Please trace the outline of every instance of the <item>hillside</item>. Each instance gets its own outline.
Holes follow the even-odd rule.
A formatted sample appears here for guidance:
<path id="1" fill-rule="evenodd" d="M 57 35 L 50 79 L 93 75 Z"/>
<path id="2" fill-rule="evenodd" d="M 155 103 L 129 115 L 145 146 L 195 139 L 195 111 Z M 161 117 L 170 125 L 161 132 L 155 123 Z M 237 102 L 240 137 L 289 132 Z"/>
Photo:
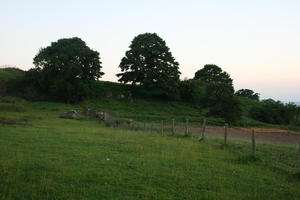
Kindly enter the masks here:
<path id="1" fill-rule="evenodd" d="M 25 72 L 24 71 L 17 68 L 1 68 L 0 71 L 0 96 L 5 95 L 7 95 L 7 91 L 10 86 L 12 83 L 13 82 L 19 79 L 23 76 L 24 76 Z"/>
<path id="2" fill-rule="evenodd" d="M 129 85 L 105 81 L 96 81 L 93 87 L 92 94 L 80 103 L 80 107 L 100 109 L 108 112 L 117 117 L 126 118 L 144 122 L 155 122 L 168 121 L 169 124 L 174 119 L 179 123 L 184 124 L 187 118 L 190 123 L 198 125 L 202 124 L 204 118 L 207 118 L 208 125 L 224 126 L 224 119 L 213 117 L 215 116 L 208 115 L 208 110 L 202 102 L 194 103 L 182 100 L 178 100 L 174 101 L 152 97 L 153 93 L 143 89 L 138 86 Z M 0 96 L 8 95 L 25 97 L 30 100 L 42 100 L 49 101 L 50 97 L 38 94 L 37 90 L 31 87 L 26 88 L 22 91 L 23 84 L 10 84 L 20 79 L 25 73 L 24 71 L 13 68 L 0 69 Z M 242 114 L 242 118 L 233 124 L 234 126 L 251 127 L 270 127 L 296 130 L 300 130 L 300 128 L 292 124 L 290 125 L 276 125 L 259 121 L 252 118 L 250 112 L 253 107 L 262 107 L 260 102 L 242 97 L 237 97 L 241 103 Z M 8 93 L 7 90 L 13 85 L 14 87 Z M 266 115 L 270 113 L 262 113 Z M 278 118 L 278 116 L 274 116 L 274 118 Z M 274 113 L 275 111 L 269 110 Z M 279 116 L 283 114 L 278 114 Z"/>
<path id="3" fill-rule="evenodd" d="M 19 78 L 24 75 L 24 71 L 20 69 L 16 68 L 1 68 L 0 71 L 0 81 L 5 81 Z"/>
<path id="4" fill-rule="evenodd" d="M 250 199 L 291 200 L 300 198 L 300 185 L 295 157 L 296 150 L 294 146 L 285 146 L 257 143 L 257 159 L 250 158 L 250 143 L 230 140 L 228 146 L 224 148 L 220 139 L 207 136 L 207 141 L 199 143 L 195 137 L 170 136 L 158 134 L 154 132 L 129 131 L 107 127 L 93 119 L 86 118 L 81 120 L 65 119 L 59 118 L 60 113 L 67 110 L 80 108 L 82 106 L 47 102 L 31 102 L 20 99 L 4 97 L 0 99 L 1 120 L 14 121 L 24 125 L 0 125 L 0 199 L 145 199 Z"/>

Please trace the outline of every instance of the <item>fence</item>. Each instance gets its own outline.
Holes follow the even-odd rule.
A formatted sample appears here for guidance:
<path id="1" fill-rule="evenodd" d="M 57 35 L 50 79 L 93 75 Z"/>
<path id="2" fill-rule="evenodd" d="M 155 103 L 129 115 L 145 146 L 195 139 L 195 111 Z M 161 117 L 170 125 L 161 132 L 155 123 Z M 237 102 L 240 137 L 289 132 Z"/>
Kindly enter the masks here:
<path id="1" fill-rule="evenodd" d="M 204 118 L 197 120 L 193 119 L 183 118 L 165 119 L 158 122 L 147 123 L 143 122 L 136 122 L 120 118 L 115 118 L 115 120 L 109 121 L 108 119 L 107 124 L 111 126 L 129 130 L 142 131 L 154 132 L 158 133 L 162 135 L 180 135 L 186 137 L 196 137 L 200 142 L 206 139 L 207 136 L 214 137 L 223 137 L 224 139 L 223 146 L 225 147 L 229 142 L 230 138 L 247 140 L 251 142 L 250 148 L 252 157 L 256 158 L 256 141 L 257 137 L 260 139 L 268 139 L 263 137 L 269 136 L 263 132 L 255 131 L 254 129 L 244 128 L 235 128 L 231 127 L 226 123 L 215 121 L 209 120 Z M 300 140 L 299 143 L 299 151 L 297 154 L 299 161 L 299 171 L 300 169 Z M 268 138 L 272 141 L 275 138 Z M 295 141 L 299 140 L 298 136 Z"/>

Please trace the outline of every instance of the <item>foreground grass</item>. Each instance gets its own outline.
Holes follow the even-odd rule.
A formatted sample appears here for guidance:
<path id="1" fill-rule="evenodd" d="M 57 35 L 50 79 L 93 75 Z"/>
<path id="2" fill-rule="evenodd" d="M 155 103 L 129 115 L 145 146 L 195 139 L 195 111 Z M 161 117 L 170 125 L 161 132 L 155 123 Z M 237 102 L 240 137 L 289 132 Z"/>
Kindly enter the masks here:
<path id="1" fill-rule="evenodd" d="M 196 139 L 178 136 L 163 136 L 159 134 L 146 132 L 135 132 L 109 128 L 98 122 L 90 119 L 80 120 L 74 120 L 58 118 L 59 112 L 77 107 L 68 105 L 55 103 L 31 103 L 7 98 L 2 104 L 1 117 L 7 120 L 14 120 L 24 123 L 24 126 L 0 125 L 0 199 L 164 199 L 275 199 L 300 199 L 300 181 L 296 174 L 298 172 L 296 168 L 295 147 L 264 144 L 258 144 L 257 159 L 251 159 L 250 154 L 250 144 L 245 142 L 231 141 L 229 147 L 223 148 L 219 139 L 208 138 L 205 142 L 199 143 Z"/>

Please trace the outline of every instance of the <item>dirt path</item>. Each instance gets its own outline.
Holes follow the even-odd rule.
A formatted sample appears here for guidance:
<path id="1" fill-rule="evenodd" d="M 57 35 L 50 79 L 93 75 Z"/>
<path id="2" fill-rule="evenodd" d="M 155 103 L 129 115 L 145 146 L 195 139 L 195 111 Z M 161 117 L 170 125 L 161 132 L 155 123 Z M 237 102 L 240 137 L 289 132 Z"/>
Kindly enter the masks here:
<path id="1" fill-rule="evenodd" d="M 299 143 L 300 139 L 300 132 L 279 129 L 269 128 L 255 128 L 256 136 L 256 140 L 262 142 L 268 142 L 280 144 L 289 144 L 296 145 Z M 228 128 L 228 139 L 230 142 L 230 138 L 237 139 L 247 140 L 250 141 L 251 139 L 252 132 L 252 128 Z M 224 135 L 224 128 L 222 127 L 207 126 L 206 129 L 205 134 L 208 136 L 219 137 L 223 137 Z M 194 134 L 201 134 L 202 132 L 202 128 L 200 127 L 189 127 L 189 130 Z M 185 128 L 184 126 L 176 126 L 176 130 L 182 132 L 184 132 Z"/>

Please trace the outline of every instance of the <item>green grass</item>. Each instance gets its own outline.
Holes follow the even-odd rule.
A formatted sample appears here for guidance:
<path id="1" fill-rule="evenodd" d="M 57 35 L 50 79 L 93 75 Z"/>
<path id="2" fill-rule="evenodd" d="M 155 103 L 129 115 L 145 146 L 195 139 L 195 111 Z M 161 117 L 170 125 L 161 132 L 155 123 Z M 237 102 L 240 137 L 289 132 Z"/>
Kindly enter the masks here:
<path id="1" fill-rule="evenodd" d="M 161 120 L 165 120 L 178 119 L 183 120 L 187 117 L 192 120 L 199 120 L 203 118 L 203 115 L 201 111 L 198 107 L 188 103 L 172 101 L 149 100 L 147 99 L 136 99 L 132 100 L 124 99 L 115 99 L 105 98 L 103 99 L 99 99 L 89 100 L 84 103 L 83 102 L 84 106 L 106 110 L 114 115 L 121 117 L 134 119 L 140 121 L 153 122 L 157 122 Z"/>
<path id="2" fill-rule="evenodd" d="M 22 119 L 26 126 L 0 125 L 0 199 L 146 199 L 242 199 L 265 199 L 284 200 L 300 199 L 300 179 L 297 175 L 296 160 L 296 148 L 292 146 L 283 146 L 259 143 L 257 147 L 257 159 L 250 158 L 250 143 L 238 141 L 229 141 L 229 146 L 224 148 L 220 139 L 212 138 L 200 143 L 194 137 L 168 136 L 162 136 L 156 133 L 128 131 L 106 127 L 97 121 L 90 119 L 79 120 L 63 119 L 58 117 L 60 112 L 79 107 L 75 105 L 68 105 L 48 102 L 27 102 L 19 99 L 9 98 L 0 99 L 0 105 L 21 106 L 25 110 L 12 109 L 0 110 L 0 116 L 12 120 L 18 120 Z"/>

